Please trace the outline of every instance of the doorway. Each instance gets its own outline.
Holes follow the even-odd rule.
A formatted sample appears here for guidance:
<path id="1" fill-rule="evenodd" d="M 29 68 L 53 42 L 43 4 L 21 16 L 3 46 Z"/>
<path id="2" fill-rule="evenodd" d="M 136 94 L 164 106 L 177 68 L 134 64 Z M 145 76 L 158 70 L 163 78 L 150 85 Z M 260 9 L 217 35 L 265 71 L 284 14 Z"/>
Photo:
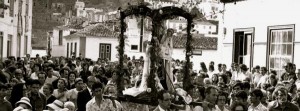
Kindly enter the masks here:
<path id="1" fill-rule="evenodd" d="M 254 28 L 244 28 L 242 29 L 234 29 L 234 36 L 233 40 L 234 44 L 233 51 L 233 62 L 236 63 L 240 64 L 244 64 L 251 69 L 253 66 L 253 50 L 254 32 Z"/>

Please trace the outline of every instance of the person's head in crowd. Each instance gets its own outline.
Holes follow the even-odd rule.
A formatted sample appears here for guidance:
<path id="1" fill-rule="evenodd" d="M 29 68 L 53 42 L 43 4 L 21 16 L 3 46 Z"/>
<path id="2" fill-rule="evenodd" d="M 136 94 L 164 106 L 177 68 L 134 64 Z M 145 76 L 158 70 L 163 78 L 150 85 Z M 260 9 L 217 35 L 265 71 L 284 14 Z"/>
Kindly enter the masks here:
<path id="1" fill-rule="evenodd" d="M 87 86 L 88 88 L 92 88 L 93 85 L 96 81 L 97 83 L 97 78 L 94 76 L 90 76 L 88 77 Z"/>
<path id="2" fill-rule="evenodd" d="M 39 72 L 37 73 L 38 79 L 42 85 L 43 84 L 44 84 L 47 76 L 45 72 L 41 71 L 43 72 Z"/>
<path id="3" fill-rule="evenodd" d="M 204 86 L 208 86 L 212 84 L 212 82 L 210 78 L 204 78 L 203 82 L 204 80 Z"/>
<path id="4" fill-rule="evenodd" d="M 82 66 L 83 71 L 88 71 L 89 66 L 88 63 L 83 63 Z"/>
<path id="5" fill-rule="evenodd" d="M 210 72 L 214 72 L 214 66 L 213 65 L 209 65 L 209 70 Z"/>
<path id="6" fill-rule="evenodd" d="M 38 94 L 39 92 L 39 90 L 41 86 L 41 84 L 39 80 L 35 80 L 35 79 L 31 81 L 30 90 L 32 94 Z"/>
<path id="7" fill-rule="evenodd" d="M 106 71 L 104 67 L 97 67 L 97 70 L 96 75 L 105 75 L 106 73 Z"/>
<path id="8" fill-rule="evenodd" d="M 218 83 L 222 83 L 227 84 L 227 80 L 228 82 L 227 78 L 228 79 L 226 75 L 224 74 L 220 74 L 222 75 L 219 75 L 218 79 Z"/>
<path id="9" fill-rule="evenodd" d="M 237 66 L 236 68 L 236 63 L 231 63 L 231 71 L 236 71 L 236 70 Z"/>
<path id="10" fill-rule="evenodd" d="M 47 69 L 47 77 L 52 78 L 50 77 L 54 76 L 54 68 L 53 67 L 49 65 Z"/>
<path id="11" fill-rule="evenodd" d="M 204 80 L 206 77 L 205 78 L 205 73 L 200 73 L 195 77 L 194 82 L 194 84 L 201 86 L 205 85 L 204 84 Z"/>
<path id="12" fill-rule="evenodd" d="M 58 81 L 57 86 L 58 90 L 64 91 L 65 89 L 66 91 L 67 81 L 65 78 L 60 78 Z"/>
<path id="13" fill-rule="evenodd" d="M 19 109 L 24 109 L 22 110 L 28 109 L 32 109 L 32 105 L 30 103 L 30 99 L 27 97 L 22 97 L 15 105 L 17 108 L 14 110 Z"/>
<path id="14" fill-rule="evenodd" d="M 69 82 L 76 81 L 74 80 L 78 77 L 76 77 L 76 73 L 74 72 L 70 72 L 67 77 L 67 79 Z"/>
<path id="15" fill-rule="evenodd" d="M 7 85 L 0 82 L 0 98 L 5 98 L 3 97 L 7 96 L 7 92 L 8 88 Z"/>
<path id="16" fill-rule="evenodd" d="M 106 85 L 106 87 L 104 89 L 104 94 L 107 95 L 112 96 L 116 96 L 117 95 L 117 91 L 116 86 L 112 84 L 110 84 Z"/>
<path id="17" fill-rule="evenodd" d="M 47 96 L 51 95 L 53 93 L 54 89 L 52 85 L 53 84 L 44 84 L 43 88 L 42 91 L 43 89 L 43 94 L 45 94 Z"/>
<path id="18" fill-rule="evenodd" d="M 222 63 L 218 64 L 218 71 L 221 72 L 222 70 L 222 64 L 220 64 Z"/>
<path id="19" fill-rule="evenodd" d="M 229 93 L 230 91 L 228 90 L 230 90 L 227 84 L 220 82 L 218 84 L 219 89 L 222 91 Z"/>
<path id="20" fill-rule="evenodd" d="M 218 79 L 219 77 L 217 73 L 215 73 L 214 75 L 213 73 L 211 80 L 213 85 L 217 85 L 218 83 Z"/>
<path id="21" fill-rule="evenodd" d="M 221 68 L 222 72 L 226 72 L 227 70 L 227 68 L 226 64 L 222 64 Z"/>
<path id="22" fill-rule="evenodd" d="M 246 93 L 247 91 L 247 94 L 249 94 L 251 86 L 250 82 L 242 82 L 243 84 L 243 89 Z"/>
<path id="23" fill-rule="evenodd" d="M 288 62 L 288 64 L 287 62 L 284 66 L 284 68 L 287 73 L 291 73 L 292 72 L 294 68 L 293 63 Z"/>
<path id="24" fill-rule="evenodd" d="M 67 67 L 62 68 L 59 72 L 62 78 L 67 78 L 69 74 L 70 70 L 69 67 L 65 66 Z"/>
<path id="25" fill-rule="evenodd" d="M 268 82 L 271 86 L 275 87 L 278 81 L 276 77 L 276 75 L 272 74 L 271 73 L 268 77 Z"/>
<path id="26" fill-rule="evenodd" d="M 203 72 L 207 73 L 207 68 L 204 62 L 200 62 L 200 66 Z"/>
<path id="27" fill-rule="evenodd" d="M 250 94 L 250 103 L 254 105 L 255 106 L 256 106 L 261 103 L 262 100 L 264 96 L 263 92 L 259 89 L 255 89 L 251 91 Z"/>
<path id="28" fill-rule="evenodd" d="M 243 83 L 239 82 L 236 82 L 232 87 L 232 93 L 236 93 L 242 90 L 243 90 Z"/>
<path id="29" fill-rule="evenodd" d="M 19 83 L 21 83 L 18 79 L 14 78 L 12 78 L 9 83 L 14 86 L 15 85 Z"/>
<path id="30" fill-rule="evenodd" d="M 76 110 L 75 105 L 73 102 L 69 101 L 68 101 L 64 103 L 64 108 L 65 108 L 69 109 L 66 111 L 75 111 Z"/>
<path id="31" fill-rule="evenodd" d="M 23 80 L 23 70 L 19 69 L 16 69 L 14 73 L 15 74 L 15 78 L 20 81 L 22 78 Z"/>
<path id="32" fill-rule="evenodd" d="M 217 97 L 217 101 L 216 102 L 219 107 L 224 107 L 228 102 L 228 98 L 229 94 L 226 92 L 222 91 L 220 91 Z"/>
<path id="33" fill-rule="evenodd" d="M 269 83 L 263 83 L 261 86 L 262 91 L 263 90 L 267 90 L 267 88 L 271 86 Z"/>
<path id="34" fill-rule="evenodd" d="M 241 64 L 240 67 L 241 72 L 246 73 L 247 72 L 249 68 L 244 64 Z"/>
<path id="35" fill-rule="evenodd" d="M 95 97 L 95 98 L 102 99 L 103 97 L 104 85 L 103 84 L 99 82 L 95 82 L 92 86 L 91 90 L 93 93 Z"/>
<path id="36" fill-rule="evenodd" d="M 275 89 L 275 87 L 269 87 L 266 92 L 267 94 L 266 93 L 267 97 L 267 101 L 269 102 L 274 100 L 276 98 L 273 98 L 273 95 L 272 95 Z"/>
<path id="37" fill-rule="evenodd" d="M 26 96 L 27 92 L 27 88 L 25 84 L 21 83 L 17 83 L 19 84 L 14 85 L 12 89 L 11 94 L 12 95 L 9 99 L 9 100 L 13 106 L 13 108 L 17 106 L 14 106 L 16 102 L 20 100 L 22 97 Z"/>
<path id="38" fill-rule="evenodd" d="M 281 86 L 279 87 L 277 87 L 274 91 L 273 93 L 273 97 L 277 100 L 280 105 L 281 105 L 288 101 L 288 92 L 286 88 Z"/>
<path id="39" fill-rule="evenodd" d="M 212 85 L 208 86 L 205 90 L 205 101 L 206 101 L 210 103 L 215 104 L 216 100 L 217 102 L 218 93 L 219 95 L 218 91 L 219 92 L 218 88 Z"/>
<path id="40" fill-rule="evenodd" d="M 256 67 L 255 65 L 253 72 L 256 73 L 260 73 L 260 66 L 258 64 Z"/>
<path id="41" fill-rule="evenodd" d="M 177 82 L 182 82 L 183 78 L 181 72 L 180 74 L 180 70 L 176 69 L 175 70 L 174 68 L 173 73 L 175 76 L 177 80 Z"/>
<path id="42" fill-rule="evenodd" d="M 72 70 L 75 70 L 76 66 L 76 64 L 72 63 L 70 66 L 71 71 Z"/>
<path id="43" fill-rule="evenodd" d="M 214 66 L 215 62 L 214 64 L 214 61 L 212 61 L 208 64 Z"/>
<path id="44" fill-rule="evenodd" d="M 8 59 L 7 58 L 4 62 L 5 69 L 6 68 L 10 68 L 8 67 L 14 66 L 14 64 L 12 60 Z"/>
<path id="45" fill-rule="evenodd" d="M 49 111 L 58 111 L 63 109 L 64 107 L 64 103 L 63 102 L 59 100 L 56 100 L 52 103 L 47 105 Z"/>
<path id="46" fill-rule="evenodd" d="M 79 78 L 76 78 L 75 81 L 75 89 L 76 87 L 77 91 L 80 91 L 84 89 L 84 84 L 83 79 Z"/>
<path id="47" fill-rule="evenodd" d="M 10 59 L 14 64 L 16 60 L 15 56 L 9 56 L 8 59 Z"/>
<path id="48" fill-rule="evenodd" d="M 229 83 L 232 77 L 232 72 L 230 71 L 226 71 L 225 74 L 227 78 L 227 83 Z"/>
<path id="49" fill-rule="evenodd" d="M 39 64 L 35 63 L 34 66 L 34 72 L 38 72 L 42 70 L 42 68 L 41 64 Z"/>
<path id="50" fill-rule="evenodd" d="M 244 105 L 248 106 L 248 100 L 247 102 L 248 96 L 248 95 L 246 91 L 240 91 L 236 93 L 235 96 L 235 102 L 244 104 Z"/>
<path id="51" fill-rule="evenodd" d="M 171 97 L 170 93 L 166 90 L 160 90 L 157 95 L 159 106 L 160 107 L 165 110 L 168 109 L 170 109 L 171 103 Z"/>
<path id="52" fill-rule="evenodd" d="M 23 68 L 23 61 L 21 60 L 17 62 L 16 65 L 17 68 Z"/>
<path id="53" fill-rule="evenodd" d="M 232 104 L 230 109 L 232 110 L 230 111 L 248 111 L 248 110 L 247 106 L 241 103 L 234 103 Z"/>
<path id="54" fill-rule="evenodd" d="M 11 74 L 13 74 L 17 68 L 16 67 L 12 65 L 13 66 L 8 67 L 6 71 Z"/>

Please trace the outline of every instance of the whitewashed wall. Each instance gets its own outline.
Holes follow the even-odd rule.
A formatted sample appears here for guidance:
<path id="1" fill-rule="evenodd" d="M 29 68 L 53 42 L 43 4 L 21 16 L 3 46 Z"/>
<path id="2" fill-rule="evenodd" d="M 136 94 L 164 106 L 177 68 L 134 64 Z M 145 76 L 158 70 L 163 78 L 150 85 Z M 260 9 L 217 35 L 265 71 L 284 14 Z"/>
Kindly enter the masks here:
<path id="1" fill-rule="evenodd" d="M 116 46 L 119 45 L 118 39 L 116 38 L 109 38 L 93 37 L 87 37 L 86 40 L 86 58 L 89 58 L 95 61 L 99 58 L 99 45 L 100 43 L 104 43 L 111 44 L 111 61 L 117 61 L 118 59 L 116 55 L 117 55 L 117 51 Z"/>
<path id="2" fill-rule="evenodd" d="M 222 56 L 227 57 L 232 56 L 233 31 L 233 29 L 238 28 L 244 28 L 255 27 L 254 49 L 254 53 L 253 66 L 257 65 L 266 66 L 266 57 L 267 51 L 266 53 L 267 45 L 267 30 L 268 26 L 281 25 L 295 24 L 295 44 L 294 62 L 299 68 L 300 62 L 300 58 L 299 54 L 300 46 L 300 37 L 297 36 L 300 31 L 300 12 L 299 14 L 300 6 L 299 8 L 300 0 L 283 0 L 285 1 L 279 0 L 248 0 L 246 1 L 238 2 L 235 4 L 231 3 L 225 5 L 224 21 L 224 26 L 227 30 L 226 32 L 225 39 L 222 43 L 226 43 L 228 47 L 224 47 L 225 49 L 231 47 L 231 50 L 227 52 L 223 51 Z M 220 35 L 223 36 L 225 35 Z"/>

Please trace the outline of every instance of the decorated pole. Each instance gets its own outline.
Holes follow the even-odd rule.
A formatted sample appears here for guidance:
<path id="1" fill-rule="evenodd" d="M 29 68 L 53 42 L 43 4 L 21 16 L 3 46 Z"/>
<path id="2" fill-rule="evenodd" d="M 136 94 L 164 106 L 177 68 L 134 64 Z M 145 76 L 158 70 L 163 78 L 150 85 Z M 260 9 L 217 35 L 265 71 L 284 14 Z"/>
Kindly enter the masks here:
<path id="1" fill-rule="evenodd" d="M 122 83 L 123 79 L 122 76 L 123 78 L 124 72 L 124 50 L 125 40 L 124 33 L 126 30 L 126 25 L 124 19 L 125 21 L 126 14 L 125 16 L 124 12 L 120 11 L 120 18 L 121 32 L 119 36 L 119 43 L 118 50 L 117 48 L 119 55 L 118 53 L 119 59 L 119 63 L 117 67 L 118 67 L 117 74 L 117 92 L 118 96 L 124 95 L 122 93 L 122 92 L 124 88 L 124 84 Z"/>

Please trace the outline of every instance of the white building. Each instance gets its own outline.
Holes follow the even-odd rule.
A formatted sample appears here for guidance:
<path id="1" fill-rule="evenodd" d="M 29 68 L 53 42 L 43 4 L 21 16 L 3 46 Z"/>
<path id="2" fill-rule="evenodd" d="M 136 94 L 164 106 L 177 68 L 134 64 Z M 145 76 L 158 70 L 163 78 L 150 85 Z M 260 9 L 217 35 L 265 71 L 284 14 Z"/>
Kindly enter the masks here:
<path id="1" fill-rule="evenodd" d="M 23 57 L 27 54 L 31 54 L 31 46 L 32 26 L 32 0 L 4 0 L 1 5 L 4 3 L 7 8 L 0 7 L 0 59 L 3 59 L 9 56 Z"/>
<path id="2" fill-rule="evenodd" d="M 200 34 L 204 34 L 206 38 L 207 37 L 218 37 L 218 24 L 214 24 L 208 21 L 194 21 L 194 32 L 192 33 Z M 171 28 L 176 30 L 176 32 L 184 32 L 186 30 L 187 26 L 187 21 L 184 19 L 175 19 L 171 20 L 167 20 L 166 24 L 167 28 Z"/>
<path id="3" fill-rule="evenodd" d="M 77 57 L 80 53 L 84 58 L 89 58 L 95 61 L 99 58 L 105 59 L 108 58 L 108 59 L 113 61 L 117 61 L 117 53 L 116 48 L 119 44 L 118 39 L 118 34 L 113 31 L 112 32 L 112 28 L 108 28 L 108 26 L 103 25 L 105 24 L 99 23 L 101 24 L 95 24 L 87 27 L 86 30 L 78 31 L 79 32 L 64 37 L 65 43 L 64 47 L 65 53 L 67 57 L 70 57 L 73 52 Z"/>
<path id="4" fill-rule="evenodd" d="M 222 51 L 222 58 L 226 58 L 228 59 L 223 59 L 224 63 L 228 63 L 228 65 L 233 62 L 242 63 L 246 64 L 248 66 L 252 67 L 256 65 L 265 66 L 270 70 L 277 70 L 280 74 L 283 70 L 283 66 L 286 62 L 290 62 L 295 63 L 299 68 L 300 62 L 300 37 L 296 36 L 300 33 L 300 13 L 298 13 L 300 1 L 298 0 L 284 0 L 286 1 L 278 0 L 247 0 L 245 1 L 237 2 L 236 4 L 232 3 L 225 4 L 224 23 L 221 27 L 224 27 L 226 33 L 222 35 L 224 38 L 221 51 Z"/>
<path id="5" fill-rule="evenodd" d="M 201 12 L 205 15 L 206 19 L 211 20 L 219 20 L 220 18 L 220 16 L 218 16 L 219 11 L 221 11 L 220 9 L 222 8 L 222 4 L 220 4 L 220 0 L 202 0 L 201 3 L 197 4 L 197 8 L 200 9 L 200 13 Z"/>

